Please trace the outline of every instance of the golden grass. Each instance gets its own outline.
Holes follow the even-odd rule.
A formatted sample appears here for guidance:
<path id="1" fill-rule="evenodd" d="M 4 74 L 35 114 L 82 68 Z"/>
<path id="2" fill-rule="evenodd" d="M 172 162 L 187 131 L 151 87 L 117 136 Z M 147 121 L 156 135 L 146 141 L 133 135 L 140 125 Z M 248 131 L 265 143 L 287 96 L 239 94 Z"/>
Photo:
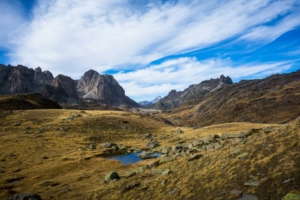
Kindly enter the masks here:
<path id="1" fill-rule="evenodd" d="M 87 111 L 83 113 L 77 110 L 27 110 L 25 111 L 15 111 L 11 114 L 0 115 L 0 199 L 7 198 L 16 192 L 27 193 L 37 193 L 44 199 L 187 199 L 213 199 L 220 197 L 227 199 L 231 198 L 229 194 L 232 189 L 237 189 L 249 194 L 253 194 L 262 199 L 280 199 L 288 192 L 292 190 L 300 191 L 300 154 L 299 133 L 300 119 L 287 125 L 239 123 L 229 123 L 196 129 L 185 127 L 180 127 L 184 134 L 176 134 L 177 127 L 169 126 L 145 116 L 119 111 Z M 247 138 L 247 142 L 225 147 L 218 151 L 203 151 L 201 159 L 188 162 L 184 157 L 179 157 L 174 161 L 159 165 L 158 169 L 169 169 L 173 172 L 166 176 L 152 175 L 149 169 L 130 178 L 125 178 L 128 171 L 136 170 L 140 167 L 151 163 L 158 159 L 147 160 L 126 166 L 117 161 L 107 160 L 102 155 L 103 151 L 98 144 L 109 141 L 130 146 L 144 147 L 147 141 L 138 137 L 146 133 L 152 133 L 162 146 L 170 146 L 181 142 L 188 143 L 209 135 L 227 133 L 234 134 L 254 128 L 265 128 L 273 126 L 273 131 L 267 134 L 263 133 L 254 134 Z M 119 181 L 112 183 L 104 183 L 104 176 L 111 171 L 117 171 L 122 177 Z M 243 160 L 231 155 L 231 151 L 238 148 L 250 154 Z M 250 174 L 262 182 L 259 187 L 244 186 L 245 182 L 251 179 Z M 140 185 L 124 193 L 124 188 L 131 183 L 139 183 Z M 97 150 L 89 150 L 87 145 L 95 143 Z M 283 184 L 282 181 L 292 178 L 291 182 Z M 67 121 L 70 116 L 77 116 L 78 114 L 82 115 Z M 22 125 L 16 126 L 12 125 L 18 122 Z M 226 165 L 225 169 L 221 169 L 222 165 Z"/>

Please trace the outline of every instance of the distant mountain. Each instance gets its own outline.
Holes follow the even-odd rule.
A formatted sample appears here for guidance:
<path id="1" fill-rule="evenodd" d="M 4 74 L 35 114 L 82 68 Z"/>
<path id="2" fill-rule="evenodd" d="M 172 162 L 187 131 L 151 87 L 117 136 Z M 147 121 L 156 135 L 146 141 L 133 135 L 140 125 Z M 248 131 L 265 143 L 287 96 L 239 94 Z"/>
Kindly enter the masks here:
<path id="1" fill-rule="evenodd" d="M 146 107 L 151 105 L 157 102 L 161 99 L 163 98 L 161 96 L 157 96 L 156 98 L 150 101 L 142 101 L 137 103 L 139 104 Z"/>
<path id="2" fill-rule="evenodd" d="M 271 123 L 286 123 L 300 116 L 300 70 L 287 74 L 275 74 L 263 79 L 251 80 L 243 80 L 237 83 L 227 85 L 221 89 L 210 92 L 193 101 L 186 102 L 162 116 L 177 126 L 205 126 L 224 123 L 233 122 Z"/>
<path id="3" fill-rule="evenodd" d="M 171 110 L 177 107 L 186 102 L 196 100 L 208 93 L 222 88 L 227 85 L 229 85 L 233 83 L 230 77 L 226 77 L 223 75 L 221 75 L 220 78 L 207 80 L 200 82 L 202 83 L 192 85 L 183 91 L 176 92 L 178 91 L 174 90 L 171 90 L 168 95 L 152 105 L 151 107 L 154 108 L 164 110 Z"/>
<path id="4" fill-rule="evenodd" d="M 97 72 L 93 70 L 88 70 L 80 80 L 74 80 L 67 76 L 61 74 L 54 78 L 51 72 L 47 71 L 42 72 L 41 68 L 39 67 L 34 70 L 21 65 L 15 67 L 11 66 L 0 65 L 0 94 L 10 94 L 33 93 L 42 93 L 45 97 L 54 101 L 63 106 L 80 105 L 83 101 L 83 99 L 93 99 L 93 105 L 98 102 L 100 104 L 107 104 L 113 106 L 118 106 L 122 105 L 134 107 L 140 107 L 137 103 L 125 95 L 125 91 L 111 75 L 101 75 Z M 85 106 L 89 101 L 84 101 Z"/>

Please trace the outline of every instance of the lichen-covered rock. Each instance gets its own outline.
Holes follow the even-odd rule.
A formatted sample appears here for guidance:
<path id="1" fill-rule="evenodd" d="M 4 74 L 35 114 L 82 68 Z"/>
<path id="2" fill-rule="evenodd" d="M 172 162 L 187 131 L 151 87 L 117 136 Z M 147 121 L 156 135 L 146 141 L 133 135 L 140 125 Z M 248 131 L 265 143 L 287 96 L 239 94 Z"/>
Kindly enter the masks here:
<path id="1" fill-rule="evenodd" d="M 162 163 L 174 161 L 176 159 L 173 157 L 163 157 L 159 160 L 159 164 L 163 164 Z"/>
<path id="2" fill-rule="evenodd" d="M 284 196 L 281 200 L 300 200 L 300 194 L 290 193 L 288 193 L 288 194 Z"/>

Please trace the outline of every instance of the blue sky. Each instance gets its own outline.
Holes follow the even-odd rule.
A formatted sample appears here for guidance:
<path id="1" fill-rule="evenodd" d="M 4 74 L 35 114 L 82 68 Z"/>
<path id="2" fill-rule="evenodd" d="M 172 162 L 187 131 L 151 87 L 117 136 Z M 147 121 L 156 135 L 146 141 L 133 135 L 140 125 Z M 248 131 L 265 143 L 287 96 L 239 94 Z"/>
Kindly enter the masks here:
<path id="1" fill-rule="evenodd" d="M 20 64 L 33 68 L 39 66 L 44 70 L 50 70 L 54 75 L 64 74 L 78 80 L 86 70 L 93 69 L 102 74 L 112 74 L 126 91 L 126 95 L 137 101 L 150 100 L 159 95 L 166 96 L 171 89 L 182 90 L 192 84 L 196 84 L 206 79 L 217 78 L 222 74 L 229 76 L 236 82 L 243 79 L 263 78 L 274 73 L 286 73 L 300 69 L 300 4 L 299 0 L 177 0 L 55 0 L 0 0 L 0 63 L 13 65 Z"/>

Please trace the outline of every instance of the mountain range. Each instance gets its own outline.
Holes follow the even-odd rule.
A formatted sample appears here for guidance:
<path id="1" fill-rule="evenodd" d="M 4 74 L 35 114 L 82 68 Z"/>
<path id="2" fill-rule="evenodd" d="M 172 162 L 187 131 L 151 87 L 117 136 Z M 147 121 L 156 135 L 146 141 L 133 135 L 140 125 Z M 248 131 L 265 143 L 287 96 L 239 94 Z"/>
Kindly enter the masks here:
<path id="1" fill-rule="evenodd" d="M 4 95 L 11 94 L 34 93 L 41 93 L 43 96 L 56 102 L 62 106 L 79 105 L 83 102 L 87 102 L 88 100 L 102 104 L 107 104 L 113 106 L 119 106 L 124 105 L 134 107 L 140 107 L 137 103 L 125 95 L 125 91 L 117 82 L 112 75 L 101 75 L 97 72 L 93 70 L 90 70 L 84 73 L 80 80 L 76 80 L 64 75 L 59 75 L 54 78 L 51 72 L 47 71 L 44 71 L 39 67 L 34 70 L 30 68 L 20 65 L 14 67 L 9 65 L 8 66 L 0 65 L 0 94 Z"/>
<path id="2" fill-rule="evenodd" d="M 157 97 L 150 101 L 144 101 L 138 102 L 139 104 L 146 107 L 150 106 L 155 103 L 161 100 L 163 98 L 161 96 L 157 96 Z"/>

